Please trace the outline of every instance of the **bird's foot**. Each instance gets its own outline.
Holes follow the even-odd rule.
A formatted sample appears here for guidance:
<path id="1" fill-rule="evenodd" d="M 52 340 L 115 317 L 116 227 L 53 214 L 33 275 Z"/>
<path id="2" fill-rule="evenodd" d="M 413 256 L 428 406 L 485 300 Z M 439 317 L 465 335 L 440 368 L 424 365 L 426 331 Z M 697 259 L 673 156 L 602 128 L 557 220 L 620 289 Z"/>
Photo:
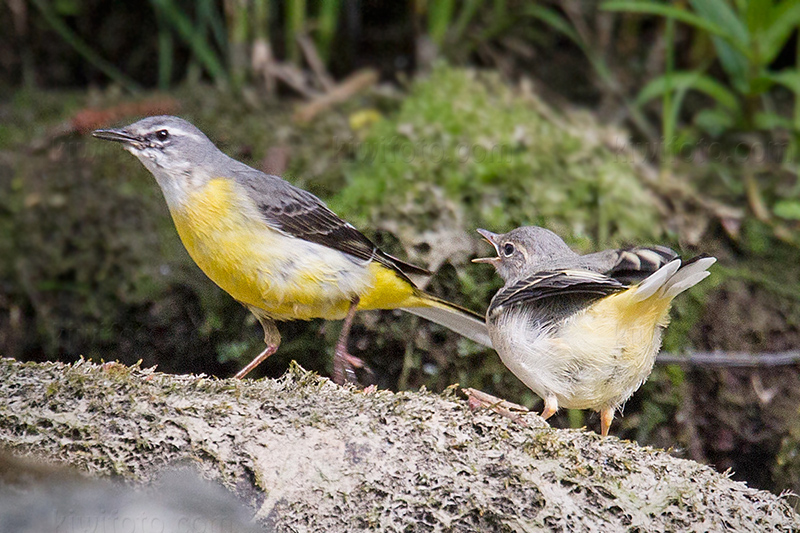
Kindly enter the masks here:
<path id="1" fill-rule="evenodd" d="M 467 395 L 469 408 L 473 410 L 484 409 L 489 409 L 515 422 L 527 427 L 528 423 L 524 420 L 524 416 L 531 411 L 523 406 L 504 400 L 475 389 L 468 388 L 463 391 Z"/>
<path id="2" fill-rule="evenodd" d="M 363 360 L 348 353 L 343 346 L 337 346 L 334 354 L 333 371 L 333 381 L 338 384 L 341 385 L 347 382 L 352 384 L 359 385 L 359 373 L 365 373 L 369 376 L 370 380 L 374 377 L 373 373 Z"/>

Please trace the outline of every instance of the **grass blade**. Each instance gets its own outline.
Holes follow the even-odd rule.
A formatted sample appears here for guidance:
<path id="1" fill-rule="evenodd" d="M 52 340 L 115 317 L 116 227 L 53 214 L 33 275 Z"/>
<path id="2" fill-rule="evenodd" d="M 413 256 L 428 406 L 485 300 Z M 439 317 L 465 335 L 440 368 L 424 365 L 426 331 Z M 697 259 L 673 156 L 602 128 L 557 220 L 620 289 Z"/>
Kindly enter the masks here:
<path id="1" fill-rule="evenodd" d="M 722 26 L 695 14 L 687 10 L 669 5 L 639 0 L 614 0 L 605 2 L 601 6 L 602 10 L 655 15 L 666 17 L 670 17 L 687 24 L 715 35 L 732 37 L 728 31 Z"/>
<path id="2" fill-rule="evenodd" d="M 453 19 L 454 9 L 454 0 L 430 0 L 428 11 L 428 34 L 432 41 L 440 50 L 443 43 L 450 25 Z"/>
<path id="3" fill-rule="evenodd" d="M 331 45 L 337 29 L 339 16 L 341 11 L 341 5 L 340 0 L 328 0 L 320 2 L 320 9 L 317 22 L 317 50 L 324 62 L 328 64 L 330 60 L 331 50 Z"/>
<path id="4" fill-rule="evenodd" d="M 34 5 L 40 12 L 47 23 L 80 55 L 109 78 L 130 92 L 134 93 L 142 90 L 139 85 L 108 61 L 101 57 L 72 30 L 65 23 L 52 9 L 49 2 L 42 0 L 31 0 Z"/>
<path id="5" fill-rule="evenodd" d="M 156 10 L 157 29 L 158 37 L 158 85 L 160 90 L 164 91 L 168 89 L 171 83 L 172 70 L 174 61 L 174 42 L 173 35 L 169 26 L 160 11 Z"/>
<path id="6" fill-rule="evenodd" d="M 700 72 L 678 72 L 672 74 L 668 81 L 664 75 L 652 80 L 642 89 L 637 97 L 636 105 L 640 106 L 655 98 L 662 96 L 665 91 L 694 90 L 701 92 L 709 96 L 721 105 L 731 110 L 737 110 L 740 105 L 735 94 L 722 84 L 713 78 Z"/>
<path id="7" fill-rule="evenodd" d="M 707 32 L 723 39 L 743 54 L 748 56 L 749 52 L 748 46 L 744 43 L 749 40 L 746 28 L 737 20 L 735 31 L 731 31 L 728 26 L 713 21 L 717 19 L 704 17 L 686 10 L 669 5 L 640 0 L 612 0 L 602 4 L 603 10 L 655 15 L 669 17 Z M 744 39 L 740 32 L 743 28 Z"/>
<path id="8" fill-rule="evenodd" d="M 454 42 L 462 42 L 464 34 L 468 26 L 473 20 L 478 11 L 483 4 L 484 0 L 466 0 L 462 5 L 459 14 L 454 23 L 451 29 L 452 38 Z"/>
<path id="9" fill-rule="evenodd" d="M 785 1 L 773 10 L 773 19 L 771 24 L 765 30 L 763 36 L 762 52 L 763 56 L 763 63 L 767 65 L 771 64 L 783 48 L 794 31 L 800 29 L 800 3 L 788 1 Z"/>
<path id="10" fill-rule="evenodd" d="M 157 9 L 161 11 L 167 21 L 190 48 L 197 59 L 212 78 L 219 83 L 227 83 L 227 74 L 217 55 L 202 34 L 197 31 L 195 25 L 189 18 L 176 4 L 173 0 L 151 0 L 151 4 Z"/>
<path id="11" fill-rule="evenodd" d="M 286 55 L 288 60 L 296 65 L 300 63 L 300 51 L 296 40 L 298 35 L 306 31 L 306 0 L 291 0 L 285 3 L 285 10 Z"/>

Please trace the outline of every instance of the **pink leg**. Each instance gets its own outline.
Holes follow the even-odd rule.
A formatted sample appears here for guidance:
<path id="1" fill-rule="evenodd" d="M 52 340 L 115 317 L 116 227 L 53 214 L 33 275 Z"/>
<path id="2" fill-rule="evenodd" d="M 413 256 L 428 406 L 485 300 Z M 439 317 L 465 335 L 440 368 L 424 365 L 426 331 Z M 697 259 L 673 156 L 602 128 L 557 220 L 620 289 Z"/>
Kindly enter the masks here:
<path id="1" fill-rule="evenodd" d="M 545 406 L 541 415 L 543 419 L 547 420 L 552 416 L 558 411 L 558 402 L 556 396 L 549 396 L 544 399 Z"/>
<path id="2" fill-rule="evenodd" d="M 265 349 L 249 363 L 233 376 L 237 379 L 242 379 L 260 364 L 270 356 L 275 353 L 280 345 L 281 337 L 277 329 L 273 320 L 267 317 L 263 316 L 259 309 L 250 307 L 250 311 L 252 311 L 261 324 L 264 331 L 264 338 L 267 345 Z"/>
<path id="3" fill-rule="evenodd" d="M 600 411 L 601 419 L 601 436 L 608 436 L 609 430 L 614 417 L 615 412 L 615 408 L 605 408 Z"/>
<path id="4" fill-rule="evenodd" d="M 242 379 L 260 364 L 270 356 L 276 352 L 278 348 L 278 344 L 270 344 L 258 355 L 249 363 L 238 372 L 235 374 L 234 378 L 238 379 Z"/>
<path id="5" fill-rule="evenodd" d="M 333 371 L 333 381 L 338 384 L 342 385 L 346 381 L 355 383 L 357 381 L 354 369 L 359 368 L 365 368 L 365 363 L 360 359 L 349 354 L 347 350 L 349 335 L 353 320 L 357 310 L 359 298 L 355 297 L 352 301 L 347 314 L 344 320 L 340 336 L 335 349 Z"/>

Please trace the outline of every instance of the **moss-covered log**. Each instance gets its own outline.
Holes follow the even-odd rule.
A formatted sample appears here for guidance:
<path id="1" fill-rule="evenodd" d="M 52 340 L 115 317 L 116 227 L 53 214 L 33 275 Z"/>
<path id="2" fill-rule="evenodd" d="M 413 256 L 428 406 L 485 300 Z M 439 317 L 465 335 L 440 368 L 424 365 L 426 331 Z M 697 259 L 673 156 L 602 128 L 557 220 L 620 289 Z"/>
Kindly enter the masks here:
<path id="1" fill-rule="evenodd" d="M 531 413 L 526 427 L 489 412 L 472 412 L 453 392 L 440 396 L 429 393 L 363 392 L 339 386 L 295 366 L 281 380 L 237 381 L 187 375 L 175 376 L 118 365 L 21 363 L 0 359 L 0 443 L 14 451 L 62 461 L 92 475 L 120 477 L 138 484 L 154 480 L 166 465 L 189 462 L 197 466 L 204 477 L 220 481 L 253 509 L 259 523 L 290 531 L 530 531 L 548 528 L 563 530 L 716 531 L 787 531 L 800 527 L 800 521 L 785 498 L 751 489 L 692 461 L 675 458 L 664 452 L 578 430 L 553 430 Z"/>

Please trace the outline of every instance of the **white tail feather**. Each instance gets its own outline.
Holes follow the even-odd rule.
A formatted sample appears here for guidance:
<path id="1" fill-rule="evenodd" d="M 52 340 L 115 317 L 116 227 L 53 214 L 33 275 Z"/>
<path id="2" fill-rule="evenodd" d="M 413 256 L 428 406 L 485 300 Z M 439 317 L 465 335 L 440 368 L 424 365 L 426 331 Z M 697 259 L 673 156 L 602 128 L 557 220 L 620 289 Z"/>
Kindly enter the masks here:
<path id="1" fill-rule="evenodd" d="M 712 257 L 704 257 L 681 268 L 681 259 L 674 260 L 661 268 L 642 282 L 634 296 L 634 301 L 642 301 L 656 294 L 663 298 L 672 299 L 681 293 L 695 285 L 711 274 L 706 270 L 717 261 Z"/>
<path id="2" fill-rule="evenodd" d="M 678 271 L 681 265 L 681 260 L 677 259 L 668 263 L 644 280 L 638 287 L 636 292 L 633 296 L 633 301 L 636 302 L 642 301 L 652 296 L 667 283 L 670 278 Z"/>
<path id="3" fill-rule="evenodd" d="M 403 310 L 431 321 L 447 328 L 475 342 L 491 348 L 492 344 L 485 321 L 476 318 L 453 309 L 442 307 L 416 307 L 412 308 L 401 308 Z"/>
<path id="4" fill-rule="evenodd" d="M 695 273 L 687 277 L 683 277 L 680 281 L 670 284 L 669 288 L 664 291 L 664 297 L 671 299 L 675 298 L 679 294 L 695 285 L 710 275 L 709 271 L 704 271 Z"/>

